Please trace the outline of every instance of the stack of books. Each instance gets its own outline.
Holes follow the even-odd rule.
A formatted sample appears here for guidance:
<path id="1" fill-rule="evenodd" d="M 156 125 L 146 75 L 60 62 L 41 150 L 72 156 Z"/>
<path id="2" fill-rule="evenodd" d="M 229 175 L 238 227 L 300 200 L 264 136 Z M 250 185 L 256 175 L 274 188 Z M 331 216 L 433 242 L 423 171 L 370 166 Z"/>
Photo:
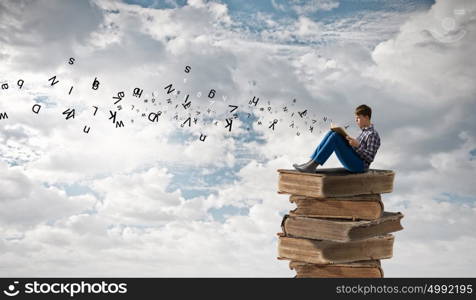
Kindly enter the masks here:
<path id="1" fill-rule="evenodd" d="M 278 233 L 278 259 L 290 260 L 289 268 L 296 271 L 296 277 L 381 277 L 385 276 L 379 260 L 392 258 L 394 237 L 391 233 L 403 229 L 400 222 L 403 216 L 402 212 L 386 212 L 380 194 L 393 192 L 394 171 L 372 169 L 364 173 L 352 173 L 340 168 L 322 168 L 313 173 L 304 173 L 293 170 L 279 169 L 279 180 L 278 193 L 290 195 L 290 202 L 296 204 L 296 208 L 284 216 L 281 224 L 282 232 Z"/>

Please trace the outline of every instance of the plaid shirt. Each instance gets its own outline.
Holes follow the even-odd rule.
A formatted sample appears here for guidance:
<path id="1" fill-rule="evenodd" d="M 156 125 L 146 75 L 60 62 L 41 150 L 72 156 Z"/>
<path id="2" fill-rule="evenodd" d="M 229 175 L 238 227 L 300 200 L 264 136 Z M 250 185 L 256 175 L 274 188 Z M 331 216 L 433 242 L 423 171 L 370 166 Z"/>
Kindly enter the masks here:
<path id="1" fill-rule="evenodd" d="M 367 127 L 363 128 L 361 133 L 357 138 L 360 144 L 359 147 L 352 147 L 364 162 L 364 168 L 368 171 L 370 164 L 374 159 L 378 149 L 380 146 L 380 138 L 378 132 L 374 128 L 372 124 Z"/>

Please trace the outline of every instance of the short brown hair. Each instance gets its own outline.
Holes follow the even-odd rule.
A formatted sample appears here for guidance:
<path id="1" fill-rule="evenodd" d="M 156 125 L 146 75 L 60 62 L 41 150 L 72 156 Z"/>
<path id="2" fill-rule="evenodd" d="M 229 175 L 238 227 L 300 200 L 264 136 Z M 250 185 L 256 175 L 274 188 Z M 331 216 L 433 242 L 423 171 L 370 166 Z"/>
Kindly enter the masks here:
<path id="1" fill-rule="evenodd" d="M 357 115 L 359 115 L 368 116 L 370 120 L 371 118 L 372 111 L 370 107 L 364 104 L 360 105 L 356 108 L 355 113 Z"/>

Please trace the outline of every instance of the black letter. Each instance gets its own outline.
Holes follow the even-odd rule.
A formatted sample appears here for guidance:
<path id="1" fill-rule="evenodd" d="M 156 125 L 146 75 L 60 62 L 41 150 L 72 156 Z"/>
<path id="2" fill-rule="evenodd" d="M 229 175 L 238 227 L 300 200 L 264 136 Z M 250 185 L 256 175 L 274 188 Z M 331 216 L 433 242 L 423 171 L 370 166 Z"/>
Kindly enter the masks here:
<path id="1" fill-rule="evenodd" d="M 239 107 L 235 105 L 229 105 L 227 106 L 234 108 L 229 112 L 231 113 L 237 109 Z"/>
<path id="2" fill-rule="evenodd" d="M 58 83 L 60 81 L 56 80 L 56 76 L 54 76 L 49 79 L 48 80 L 48 81 L 52 81 L 51 83 L 51 87 L 52 86 Z"/>
<path id="3" fill-rule="evenodd" d="M 270 129 L 271 127 L 274 132 L 275 124 L 277 124 L 278 120 L 276 119 L 274 119 L 272 123 L 269 127 Z"/>
<path id="4" fill-rule="evenodd" d="M 117 97 L 113 97 L 113 99 L 119 99 L 113 103 L 115 104 L 114 105 L 121 101 L 124 96 L 125 96 L 124 92 L 120 91 L 122 92 L 118 92 Z"/>
<path id="5" fill-rule="evenodd" d="M 72 111 L 69 107 L 67 110 L 62 113 L 63 114 L 67 114 L 66 119 L 67 121 L 69 118 L 73 118 L 74 120 L 75 113 L 75 109 L 72 109 Z"/>
<path id="6" fill-rule="evenodd" d="M 232 127 L 232 124 L 233 120 L 231 119 L 226 119 L 227 126 L 226 124 L 225 128 L 229 127 L 229 131 L 231 131 Z"/>
<path id="7" fill-rule="evenodd" d="M 37 114 L 38 114 L 39 110 L 40 112 L 41 106 L 40 104 L 34 104 L 32 108 L 32 111 Z M 35 109 L 35 108 L 37 108 L 36 112 Z"/>
<path id="8" fill-rule="evenodd" d="M 170 84 L 163 89 L 165 89 L 169 90 L 167 92 L 167 94 L 173 93 L 172 92 L 176 90 L 174 89 L 170 89 L 172 88 L 172 84 Z"/>
<path id="9" fill-rule="evenodd" d="M 114 114 L 110 109 L 110 113 L 111 117 L 110 115 L 109 119 L 113 119 L 113 123 L 117 122 L 116 121 L 116 116 L 117 112 L 115 110 Z"/>
<path id="10" fill-rule="evenodd" d="M 152 112 L 150 113 L 149 114 L 148 119 L 152 122 L 158 122 L 158 120 L 159 114 L 157 114 Z M 153 118 L 150 117 L 153 116 Z"/>
<path id="11" fill-rule="evenodd" d="M 185 101 L 185 102 L 186 103 L 182 104 L 184 108 L 185 109 L 186 109 L 191 105 L 191 101 L 187 102 L 187 101 L 189 97 L 189 95 L 187 95 Z"/>
<path id="12" fill-rule="evenodd" d="M 210 99 L 214 98 L 216 91 L 213 89 L 211 89 L 208 95 L 208 96 Z"/>
<path id="13" fill-rule="evenodd" d="M 251 101 L 250 99 L 249 105 L 255 104 L 255 106 L 258 104 L 259 100 L 260 99 L 255 97 L 255 95 Z"/>
<path id="14" fill-rule="evenodd" d="M 93 90 L 97 90 L 99 87 L 100 82 L 98 81 L 96 77 L 95 78 L 93 82 L 92 87 Z"/>
<path id="15" fill-rule="evenodd" d="M 140 98 L 142 94 L 143 90 L 139 88 L 135 88 L 133 91 L 133 96 Z"/>
<path id="16" fill-rule="evenodd" d="M 181 126 L 182 128 L 185 124 L 186 123 L 188 122 L 188 126 L 191 127 L 191 118 L 189 117 L 188 119 L 183 122 L 183 124 L 181 124 Z"/>

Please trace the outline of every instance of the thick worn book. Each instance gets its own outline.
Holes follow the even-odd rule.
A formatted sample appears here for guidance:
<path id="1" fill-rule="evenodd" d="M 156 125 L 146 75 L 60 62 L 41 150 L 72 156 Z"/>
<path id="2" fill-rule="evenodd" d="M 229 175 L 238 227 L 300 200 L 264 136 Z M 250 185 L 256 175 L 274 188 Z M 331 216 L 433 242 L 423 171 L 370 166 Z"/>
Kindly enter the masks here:
<path id="1" fill-rule="evenodd" d="M 333 125 L 335 124 L 331 125 L 330 130 L 331 130 L 341 135 L 345 138 L 350 135 L 345 131 L 345 129 L 337 125 Z"/>
<path id="2" fill-rule="evenodd" d="M 373 220 L 381 217 L 384 210 L 384 205 L 379 194 L 371 194 L 367 195 L 345 196 L 338 197 L 318 198 L 295 195 L 290 195 L 289 202 L 296 204 L 296 208 L 288 213 L 293 216 L 302 216 L 328 218 L 339 218 L 357 220 Z"/>
<path id="3" fill-rule="evenodd" d="M 289 237 L 294 237 L 321 240 L 326 240 L 340 242 L 347 242 L 375 237 L 398 231 L 403 229 L 400 221 L 403 216 L 401 212 L 384 212 L 383 216 L 375 220 L 370 220 L 354 221 L 338 219 L 329 219 L 284 215 L 281 226 L 284 234 Z"/>
<path id="4" fill-rule="evenodd" d="M 387 259 L 393 257 L 393 248 L 394 236 L 391 234 L 353 241 L 347 242 L 339 242 L 324 240 L 318 240 L 301 238 L 289 237 L 282 233 L 278 233 L 278 259 L 285 259 L 298 261 L 317 264 L 325 264 L 346 263 L 358 261 L 368 260 Z"/>
<path id="5" fill-rule="evenodd" d="M 296 271 L 296 278 L 383 278 L 384 274 L 379 260 L 371 260 L 369 261 L 364 261 L 342 264 L 329 264 L 325 265 L 313 264 L 296 261 L 290 261 L 289 265 L 290 269 Z"/>
<path id="6" fill-rule="evenodd" d="M 395 173 L 390 170 L 385 170 L 371 169 L 363 173 L 352 173 L 343 168 L 321 168 L 317 167 L 316 173 L 308 173 L 287 169 L 278 169 L 279 174 L 278 193 L 298 195 L 319 198 L 373 194 L 390 193 L 393 189 L 393 184 Z"/>

